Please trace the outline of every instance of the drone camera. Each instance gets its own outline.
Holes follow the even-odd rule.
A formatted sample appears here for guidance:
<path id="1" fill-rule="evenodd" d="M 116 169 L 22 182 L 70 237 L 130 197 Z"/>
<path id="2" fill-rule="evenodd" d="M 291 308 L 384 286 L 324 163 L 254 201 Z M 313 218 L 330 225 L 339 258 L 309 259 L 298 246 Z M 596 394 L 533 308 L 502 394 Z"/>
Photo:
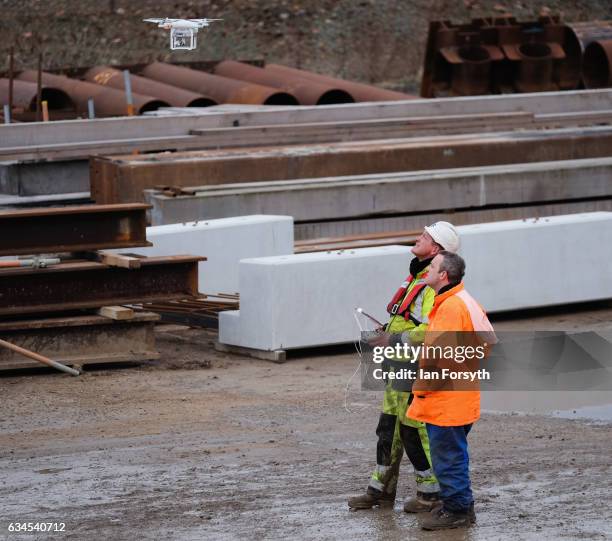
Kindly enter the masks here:
<path id="1" fill-rule="evenodd" d="M 197 46 L 197 36 L 196 31 L 192 28 L 186 28 L 172 27 L 170 35 L 170 46 L 171 50 L 194 50 Z"/>

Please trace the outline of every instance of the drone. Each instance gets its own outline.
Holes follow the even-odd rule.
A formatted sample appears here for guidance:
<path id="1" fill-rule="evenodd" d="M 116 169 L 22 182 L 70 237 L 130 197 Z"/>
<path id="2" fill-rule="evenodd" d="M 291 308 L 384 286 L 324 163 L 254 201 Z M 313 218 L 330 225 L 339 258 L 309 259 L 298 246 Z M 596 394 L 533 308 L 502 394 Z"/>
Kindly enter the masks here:
<path id="1" fill-rule="evenodd" d="M 190 19 L 148 18 L 143 21 L 157 24 L 159 27 L 167 30 L 170 29 L 170 50 L 194 50 L 197 46 L 197 35 L 199 28 L 208 27 L 210 22 L 224 20 L 222 19 Z"/>

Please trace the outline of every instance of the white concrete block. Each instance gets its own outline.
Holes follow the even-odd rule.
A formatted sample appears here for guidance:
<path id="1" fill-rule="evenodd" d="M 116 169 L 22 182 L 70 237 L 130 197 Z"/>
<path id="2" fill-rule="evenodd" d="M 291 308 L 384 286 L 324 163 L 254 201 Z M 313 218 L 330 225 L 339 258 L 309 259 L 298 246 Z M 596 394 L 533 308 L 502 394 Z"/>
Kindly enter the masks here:
<path id="1" fill-rule="evenodd" d="M 506 221 L 462 226 L 458 227 L 462 245 L 460 253 L 466 261 L 466 287 L 488 312 L 496 312 L 590 301 L 601 299 L 612 298 L 612 212 L 593 212 L 535 219 Z"/>
<path id="2" fill-rule="evenodd" d="M 225 344 L 263 350 L 288 349 L 351 342 L 359 334 L 352 314 L 355 307 L 360 306 L 383 322 L 387 320 L 386 304 L 407 274 L 412 256 L 408 247 L 390 246 L 329 253 L 318 253 L 244 260 L 240 265 L 241 311 L 221 313 L 219 341 Z M 458 227 L 462 243 L 461 253 L 467 262 L 466 287 L 489 313 L 612 298 L 612 252 L 609 247 L 612 236 L 612 212 L 595 212 L 526 220 L 516 220 Z"/>
<path id="3" fill-rule="evenodd" d="M 350 342 L 359 337 L 359 331 L 353 315 L 355 308 L 359 306 L 381 321 L 386 320 L 386 305 L 409 272 L 409 264 L 412 257 L 409 246 L 389 246 L 334 252 L 324 252 L 243 260 L 240 264 L 241 308 L 239 312 L 220 313 L 219 342 L 226 344 L 264 350 L 299 348 Z"/>
<path id="4" fill-rule="evenodd" d="M 293 220 L 290 216 L 253 215 L 231 218 L 147 227 L 147 240 L 153 243 L 153 247 L 137 248 L 129 251 L 149 256 L 187 254 L 204 256 L 208 260 L 199 264 L 199 292 L 214 294 L 239 292 L 238 265 L 240 260 L 246 258 L 292 254 L 294 249 L 293 228 Z"/>

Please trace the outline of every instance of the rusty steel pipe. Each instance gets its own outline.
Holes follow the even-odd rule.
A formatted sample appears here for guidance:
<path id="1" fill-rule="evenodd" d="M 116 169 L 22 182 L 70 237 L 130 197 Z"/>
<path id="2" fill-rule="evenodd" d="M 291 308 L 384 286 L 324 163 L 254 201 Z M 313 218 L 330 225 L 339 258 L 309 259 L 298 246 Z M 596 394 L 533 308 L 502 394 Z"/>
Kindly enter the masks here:
<path id="1" fill-rule="evenodd" d="M 37 101 L 37 84 L 32 82 L 23 81 L 18 79 L 13 81 L 13 106 L 28 111 L 35 112 Z M 47 102 L 50 110 L 58 110 L 75 109 L 75 104 L 65 92 L 60 89 L 47 86 L 42 86 L 42 100 Z M 0 102 L 8 104 L 10 92 L 10 79 L 0 79 Z"/>
<path id="2" fill-rule="evenodd" d="M 43 84 L 59 88 L 68 94 L 75 103 L 77 112 L 82 113 L 88 113 L 88 99 L 93 98 L 95 102 L 96 113 L 108 116 L 124 116 L 126 112 L 126 100 L 125 93 L 119 90 L 88 82 L 43 72 L 42 77 Z M 168 106 L 168 103 L 150 96 L 139 94 L 133 94 L 135 108 L 140 113 Z M 27 70 L 20 73 L 17 78 L 23 81 L 35 81 L 37 76 L 36 71 Z"/>
<path id="3" fill-rule="evenodd" d="M 451 89 L 453 95 L 471 95 L 488 94 L 490 90 L 490 77 L 492 61 L 499 59 L 500 54 L 496 47 L 477 45 L 465 45 L 458 47 L 444 47 L 440 49 L 440 54 L 451 68 Z"/>
<path id="4" fill-rule="evenodd" d="M 266 64 L 265 70 L 282 75 L 292 75 L 307 80 L 317 82 L 321 84 L 331 85 L 348 93 L 358 102 L 371 101 L 392 101 L 414 99 L 418 99 L 418 96 L 411 95 L 380 88 L 370 85 L 349 81 L 304 70 L 301 70 L 276 64 Z"/>
<path id="5" fill-rule="evenodd" d="M 552 90 L 558 89 L 553 83 L 553 52 L 549 44 L 535 42 L 531 43 L 527 42 L 517 46 L 518 53 L 522 56 L 518 64 L 518 72 L 515 79 L 515 88 L 521 92 L 534 92 Z"/>
<path id="6" fill-rule="evenodd" d="M 172 106 L 177 107 L 204 107 L 217 105 L 216 101 L 209 97 L 168 84 L 163 83 L 141 76 L 130 74 L 132 90 L 136 92 L 147 95 L 154 96 L 167 102 Z M 90 69 L 85 73 L 84 77 L 87 81 L 117 89 L 124 90 L 125 86 L 123 73 L 121 71 L 108 66 L 98 66 Z"/>
<path id="7" fill-rule="evenodd" d="M 612 39 L 608 40 L 593 41 L 586 47 L 583 57 L 583 81 L 586 89 L 604 88 L 612 86 Z"/>
<path id="8" fill-rule="evenodd" d="M 184 67 L 158 62 L 149 65 L 142 70 L 142 74 L 146 77 L 154 80 L 204 94 L 210 96 L 219 103 L 263 104 L 268 105 L 299 105 L 298 100 L 291 93 L 279 91 L 278 89 L 245 82 Z"/>
<path id="9" fill-rule="evenodd" d="M 347 103 L 351 103 L 356 100 L 346 91 L 335 87 L 288 73 L 278 73 L 240 62 L 228 60 L 221 62 L 214 67 L 214 74 L 273 87 L 287 91 L 296 96 L 301 105 L 313 105 Z"/>
<path id="10" fill-rule="evenodd" d="M 587 22 L 565 23 L 566 37 L 564 47 L 568 57 L 568 63 L 572 69 L 580 74 L 578 82 L 584 82 L 584 78 L 582 72 L 584 59 L 583 54 L 590 43 L 597 41 L 612 40 L 612 21 L 585 21 Z"/>

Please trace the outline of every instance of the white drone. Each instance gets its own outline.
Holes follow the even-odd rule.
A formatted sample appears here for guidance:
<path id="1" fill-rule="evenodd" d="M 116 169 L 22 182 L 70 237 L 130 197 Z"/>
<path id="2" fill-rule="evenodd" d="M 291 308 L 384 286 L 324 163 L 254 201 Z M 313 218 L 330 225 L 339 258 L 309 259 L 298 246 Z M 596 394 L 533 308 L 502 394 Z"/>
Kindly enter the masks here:
<path id="1" fill-rule="evenodd" d="M 170 36 L 170 46 L 171 50 L 175 50 L 179 49 L 186 50 L 194 50 L 197 46 L 197 35 L 199 28 L 208 27 L 210 22 L 223 20 L 221 19 L 190 19 L 148 18 L 143 21 L 157 24 L 161 28 L 171 31 Z"/>

